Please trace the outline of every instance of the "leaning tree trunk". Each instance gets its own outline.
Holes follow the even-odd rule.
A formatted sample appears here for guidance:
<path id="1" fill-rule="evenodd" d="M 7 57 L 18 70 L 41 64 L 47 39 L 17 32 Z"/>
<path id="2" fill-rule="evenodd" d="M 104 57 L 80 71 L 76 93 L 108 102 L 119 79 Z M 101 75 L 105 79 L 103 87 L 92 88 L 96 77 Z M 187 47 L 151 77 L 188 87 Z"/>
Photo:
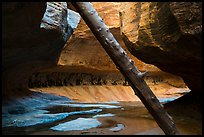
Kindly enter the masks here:
<path id="1" fill-rule="evenodd" d="M 86 2 L 72 2 L 72 4 L 80 14 L 95 36 L 108 54 L 115 64 L 120 71 L 128 81 L 133 89 L 135 93 L 140 99 L 148 110 L 152 115 L 160 127 L 164 132 L 165 134 L 172 135 L 179 134 L 179 132 L 176 127 L 170 115 L 165 111 L 155 95 L 153 93 L 146 83 L 143 79 L 143 73 L 140 72 L 134 64 L 134 63 L 127 55 L 127 54 L 116 40 L 112 34 L 98 14 L 91 4 L 92 3 Z"/>

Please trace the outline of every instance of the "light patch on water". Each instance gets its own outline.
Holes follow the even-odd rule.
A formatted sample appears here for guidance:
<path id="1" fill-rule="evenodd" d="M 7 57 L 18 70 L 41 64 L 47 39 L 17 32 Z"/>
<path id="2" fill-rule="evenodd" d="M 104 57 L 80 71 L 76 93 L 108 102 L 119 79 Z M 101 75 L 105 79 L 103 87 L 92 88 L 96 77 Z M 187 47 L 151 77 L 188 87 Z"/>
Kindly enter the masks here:
<path id="1" fill-rule="evenodd" d="M 110 130 L 114 132 L 117 132 L 124 129 L 126 127 L 122 124 L 117 124 L 117 126 L 109 129 Z"/>
<path id="2" fill-rule="evenodd" d="M 94 114 L 102 111 L 102 109 L 91 109 L 93 110 L 81 111 L 71 112 L 69 113 L 73 115 L 78 114 Z"/>
<path id="3" fill-rule="evenodd" d="M 180 97 L 173 97 L 169 98 L 158 98 L 159 102 L 162 103 L 166 103 L 170 102 L 179 98 Z"/>
<path id="4" fill-rule="evenodd" d="M 60 124 L 59 124 L 56 126 L 49 128 L 52 130 L 61 131 L 65 131 L 80 130 L 86 130 L 92 128 L 97 127 L 102 124 L 96 119 L 90 118 L 77 118 L 77 119 L 67 122 Z"/>
<path id="5" fill-rule="evenodd" d="M 93 118 L 104 117 L 108 117 L 115 116 L 115 114 L 107 113 L 109 114 L 99 114 L 92 117 Z"/>
<path id="6" fill-rule="evenodd" d="M 108 102 L 100 102 L 98 103 L 110 104 L 119 104 L 121 102 L 115 101 L 110 101 Z"/>
<path id="7" fill-rule="evenodd" d="M 106 108 L 121 108 L 121 106 L 110 105 L 102 104 L 83 104 L 79 103 L 81 104 L 67 104 L 67 106 L 72 107 L 79 107 L 84 108 L 89 107 L 93 107 Z"/>

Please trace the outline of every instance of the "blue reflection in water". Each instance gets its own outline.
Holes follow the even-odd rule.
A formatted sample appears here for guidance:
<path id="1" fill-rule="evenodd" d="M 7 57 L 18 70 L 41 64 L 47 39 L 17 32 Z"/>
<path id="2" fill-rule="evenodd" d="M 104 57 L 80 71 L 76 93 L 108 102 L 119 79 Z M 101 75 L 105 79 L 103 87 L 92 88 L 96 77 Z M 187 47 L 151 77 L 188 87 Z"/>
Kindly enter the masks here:
<path id="1" fill-rule="evenodd" d="M 93 114 L 101 112 L 103 110 L 100 108 L 120 108 L 120 106 L 117 106 L 105 104 L 94 104 L 76 103 L 76 102 L 65 97 L 58 96 L 46 93 L 42 93 L 34 92 L 32 96 L 22 98 L 13 100 L 12 102 L 8 102 L 10 103 L 2 106 L 2 127 L 21 127 L 34 126 L 34 125 L 50 123 L 60 120 L 64 119 L 71 115 L 76 115 Z M 91 108 L 95 107 L 98 109 L 93 109 L 81 111 L 77 111 L 67 112 L 62 113 L 50 114 L 49 108 L 51 108 L 55 106 L 75 107 L 86 108 Z"/>

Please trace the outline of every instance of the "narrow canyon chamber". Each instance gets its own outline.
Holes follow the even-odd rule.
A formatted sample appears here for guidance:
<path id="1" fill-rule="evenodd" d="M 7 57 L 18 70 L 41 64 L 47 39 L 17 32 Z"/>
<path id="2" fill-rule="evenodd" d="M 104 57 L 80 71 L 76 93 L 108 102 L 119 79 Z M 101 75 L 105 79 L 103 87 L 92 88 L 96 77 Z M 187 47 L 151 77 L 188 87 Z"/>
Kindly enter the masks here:
<path id="1" fill-rule="evenodd" d="M 87 26 L 83 20 L 70 3 L 61 2 L 33 3 L 5 3 L 3 5 L 3 32 L 2 60 L 3 74 L 2 81 L 3 89 L 2 93 L 3 97 L 2 112 L 2 126 L 3 134 L 119 134 L 164 134 L 147 110 L 134 93 L 128 82 L 118 70 L 105 51 Z M 141 72 L 148 72 L 144 79 L 148 85 L 163 105 L 165 109 L 172 117 L 181 134 L 202 134 L 201 83 L 201 70 L 202 8 L 201 3 L 177 2 L 166 2 L 162 3 L 156 2 L 92 2 L 92 4 L 114 36 L 127 53 Z M 77 121 L 80 125 L 74 125 Z"/>

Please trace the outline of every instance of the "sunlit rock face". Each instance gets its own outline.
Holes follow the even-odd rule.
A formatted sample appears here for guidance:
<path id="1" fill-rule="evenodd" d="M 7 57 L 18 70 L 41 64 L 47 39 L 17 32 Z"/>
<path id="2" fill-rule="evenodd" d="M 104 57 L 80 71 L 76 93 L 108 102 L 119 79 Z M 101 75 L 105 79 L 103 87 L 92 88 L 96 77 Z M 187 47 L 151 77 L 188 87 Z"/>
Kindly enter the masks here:
<path id="1" fill-rule="evenodd" d="M 136 2 L 128 3 L 130 2 L 121 3 L 120 13 L 121 25 L 121 31 L 124 42 L 128 49 L 134 56 L 143 61 L 154 65 L 165 71 L 178 75 L 182 77 L 189 88 L 196 91 L 201 91 L 201 74 L 202 76 L 201 63 L 202 58 L 201 54 L 202 46 L 201 40 L 202 42 L 202 2 Z"/>
<path id="2" fill-rule="evenodd" d="M 92 33 L 86 24 L 82 18 L 75 31 L 67 42 L 60 56 L 58 63 L 61 66 L 56 70 L 52 69 L 52 71 L 48 73 L 49 72 L 42 72 L 48 75 L 53 78 L 54 76 L 49 74 L 61 71 L 65 72 L 62 74 L 56 74 L 61 75 L 65 76 L 70 74 L 65 74 L 71 66 L 75 66 L 75 68 L 82 68 L 81 73 L 88 72 L 90 70 L 109 71 L 108 73 L 113 73 L 117 72 L 119 76 L 118 77 L 121 77 L 121 75 L 112 61 L 101 45 Z M 140 71 L 147 71 L 151 76 L 149 77 L 154 77 L 155 75 L 159 75 L 159 77 L 163 77 L 164 81 L 167 81 L 179 85 L 185 85 L 181 78 L 174 75 L 167 74 L 163 72 L 159 69 L 153 65 L 145 63 L 138 59 L 130 53 L 125 45 L 121 36 L 121 21 L 119 13 L 124 4 L 119 2 L 91 2 L 91 3 L 112 33 L 116 39 L 124 49 L 127 53 L 129 57 L 133 60 Z M 38 83 L 42 83 L 39 75 L 35 80 L 31 78 L 31 81 L 39 81 Z M 87 79 L 78 75 L 79 76 L 73 76 L 77 79 Z M 58 76 L 54 79 L 60 79 L 63 77 Z M 132 17 L 129 13 L 126 18 Z M 128 10 L 131 9 L 131 5 L 129 8 L 127 5 Z M 127 27 L 132 27 L 129 23 Z M 99 77 L 100 80 L 105 78 Z M 134 33 L 133 29 L 130 33 Z M 154 55 L 154 52 L 150 53 Z M 116 79 L 117 77 L 112 77 Z M 63 79 L 60 81 L 64 81 Z M 45 77 L 47 76 L 42 76 Z M 67 80 L 70 81 L 72 80 Z"/>
<path id="3" fill-rule="evenodd" d="M 3 94 L 4 98 L 10 97 L 18 95 L 23 95 L 27 93 L 27 86 L 28 76 L 32 73 L 41 69 L 47 68 L 56 65 L 60 54 L 63 47 L 65 43 L 71 34 L 68 30 L 64 29 L 65 28 L 73 30 L 72 26 L 68 25 L 67 14 L 67 8 L 66 3 L 62 2 L 53 2 L 49 3 L 41 2 L 36 2 L 31 3 L 23 2 L 14 2 L 8 3 L 4 2 L 2 6 L 2 39 L 2 76 Z M 79 16 L 75 16 L 75 18 L 80 18 Z"/>
<path id="4" fill-rule="evenodd" d="M 116 67 L 108 55 L 102 47 L 91 31 L 86 24 L 82 18 L 76 30 L 66 44 L 68 45 L 63 49 L 63 50 L 58 63 L 59 65 L 70 66 L 82 66 L 88 68 L 93 68 L 101 70 L 110 70 L 117 71 Z M 142 71 L 148 70 L 151 71 L 158 71 L 160 70 L 152 65 L 150 65 L 146 64 L 139 60 L 129 53 L 122 40 L 120 34 L 120 24 L 119 11 L 121 3 L 119 2 L 91 2 L 91 3 L 112 33 L 117 40 L 120 44 L 125 50 L 128 54 L 128 56 L 134 60 L 138 68 Z"/>

